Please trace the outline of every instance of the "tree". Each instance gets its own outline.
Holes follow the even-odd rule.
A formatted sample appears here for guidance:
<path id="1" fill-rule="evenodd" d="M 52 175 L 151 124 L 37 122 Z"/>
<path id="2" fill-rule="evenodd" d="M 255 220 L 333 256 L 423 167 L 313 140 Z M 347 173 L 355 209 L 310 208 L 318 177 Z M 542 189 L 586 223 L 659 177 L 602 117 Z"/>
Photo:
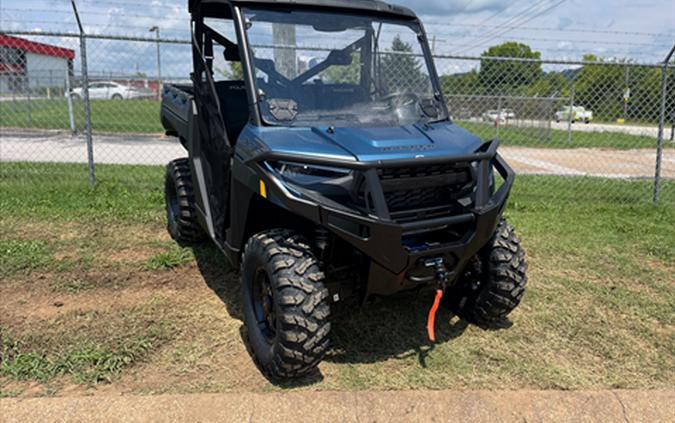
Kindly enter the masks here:
<path id="1" fill-rule="evenodd" d="M 243 70 L 240 62 L 227 62 L 229 69 L 225 68 L 214 67 L 214 72 L 216 73 L 226 80 L 230 80 L 235 81 L 244 79 Z"/>
<path id="2" fill-rule="evenodd" d="M 325 83 L 340 84 L 347 84 L 358 85 L 360 81 L 361 66 L 360 55 L 359 51 L 352 53 L 352 61 L 349 65 L 343 66 L 335 65 L 331 66 L 321 73 L 322 79 L 325 79 Z"/>
<path id="3" fill-rule="evenodd" d="M 552 71 L 547 73 L 527 87 L 525 94 L 530 97 L 567 97 L 569 94 L 569 89 L 570 83 L 561 72 Z"/>
<path id="4" fill-rule="evenodd" d="M 393 40 L 390 52 L 381 53 L 379 68 L 381 73 L 381 84 L 386 93 L 404 92 L 409 91 L 415 92 L 424 91 L 428 91 L 429 80 L 418 58 L 413 55 L 413 49 L 411 45 L 405 42 L 397 35 Z"/>
<path id="5" fill-rule="evenodd" d="M 513 94 L 518 93 L 521 87 L 528 86 L 532 84 L 540 78 L 543 74 L 541 63 L 537 62 L 492 60 L 483 59 L 480 65 L 479 78 L 481 83 L 487 92 L 502 94 Z M 528 45 L 516 42 L 507 42 L 490 48 L 482 53 L 482 57 L 501 57 L 521 59 L 532 59 L 539 60 L 541 57 L 541 53 L 532 50 Z"/>
<path id="6" fill-rule="evenodd" d="M 242 66 L 240 62 L 229 62 L 230 68 L 230 74 L 229 76 L 231 80 L 243 80 L 244 78 Z"/>
<path id="7" fill-rule="evenodd" d="M 595 117 L 604 120 L 614 120 L 622 116 L 623 106 L 623 98 L 625 87 L 625 68 L 615 61 L 608 61 L 607 64 L 592 64 L 584 65 L 574 81 L 575 91 L 575 103 L 593 111 Z M 592 54 L 587 54 L 582 59 L 588 62 L 604 62 L 604 60 Z"/>
<path id="8" fill-rule="evenodd" d="M 449 75 L 444 75 L 440 76 L 441 86 L 446 96 L 467 95 L 478 95 L 482 94 L 482 87 L 480 83 L 478 73 L 475 69 L 471 71 L 464 73 Z"/>

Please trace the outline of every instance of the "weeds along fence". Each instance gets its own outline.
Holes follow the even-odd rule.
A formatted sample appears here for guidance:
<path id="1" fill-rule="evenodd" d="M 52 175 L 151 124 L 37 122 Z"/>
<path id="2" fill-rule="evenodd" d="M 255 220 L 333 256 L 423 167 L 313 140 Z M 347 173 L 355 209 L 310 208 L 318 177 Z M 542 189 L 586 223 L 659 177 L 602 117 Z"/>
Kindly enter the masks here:
<path id="1" fill-rule="evenodd" d="M 502 154 L 522 177 L 536 182 L 536 194 L 544 201 L 575 198 L 585 202 L 600 198 L 616 203 L 675 202 L 675 65 L 672 57 L 649 64 L 590 61 L 559 61 L 437 55 L 434 60 L 452 121 L 486 140 L 500 138 Z M 117 178 L 127 178 L 132 188 L 134 172 L 156 171 L 171 159 L 187 154 L 176 140 L 164 136 L 159 117 L 159 97 L 163 84 L 188 83 L 191 70 L 191 49 L 187 40 L 34 32 L 0 32 L 0 157 L 3 177 L 24 178 L 43 176 L 56 183 L 95 177 L 100 169 L 120 169 Z M 405 91 L 413 91 L 427 76 L 420 56 L 409 50 L 384 46 L 378 62 L 383 72 Z M 293 60 L 279 65 L 291 68 L 287 72 L 303 72 L 334 49 L 345 47 L 337 45 L 308 46 L 292 45 Z M 355 56 L 353 63 L 336 72 L 323 72 L 316 77 L 323 82 L 350 83 L 358 76 L 359 62 Z M 221 54 L 215 54 L 216 79 L 238 79 L 240 70 L 225 62 Z M 279 49 L 290 50 L 286 45 L 255 45 L 256 50 L 273 58 Z"/>

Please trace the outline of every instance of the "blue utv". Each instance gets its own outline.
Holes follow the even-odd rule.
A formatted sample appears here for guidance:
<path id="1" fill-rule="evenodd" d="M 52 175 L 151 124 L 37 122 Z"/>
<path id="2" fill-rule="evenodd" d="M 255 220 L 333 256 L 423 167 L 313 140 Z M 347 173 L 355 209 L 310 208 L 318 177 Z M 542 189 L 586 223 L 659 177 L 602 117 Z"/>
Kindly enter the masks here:
<path id="1" fill-rule="evenodd" d="M 518 305 L 524 293 L 527 267 L 522 246 L 502 216 L 515 175 L 497 151 L 498 141 L 485 142 L 451 122 L 423 27 L 414 13 L 406 8 L 369 0 L 190 0 L 192 44 L 192 84 L 163 86 L 161 117 L 166 133 L 178 137 L 189 155 L 168 164 L 165 185 L 168 231 L 181 244 L 210 238 L 240 270 L 243 315 L 248 346 L 259 369 L 272 381 L 301 376 L 315 368 L 328 349 L 331 309 L 343 304 L 349 307 L 404 291 L 436 292 L 427 323 L 428 336 L 434 342 L 434 315 L 440 302 L 468 321 L 485 326 L 501 321 Z"/>

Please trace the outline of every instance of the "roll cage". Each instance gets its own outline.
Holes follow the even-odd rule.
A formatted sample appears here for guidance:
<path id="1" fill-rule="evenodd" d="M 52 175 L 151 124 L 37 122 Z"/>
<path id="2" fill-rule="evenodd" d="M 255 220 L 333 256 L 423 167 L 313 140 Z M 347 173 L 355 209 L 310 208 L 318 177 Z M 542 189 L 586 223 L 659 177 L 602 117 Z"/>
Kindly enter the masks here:
<path id="1" fill-rule="evenodd" d="M 204 82 L 210 87 L 212 102 L 220 114 L 221 110 L 213 79 L 214 42 L 224 48 L 223 52 L 227 61 L 241 63 L 247 95 L 249 115 L 249 123 L 259 126 L 264 124 L 259 107 L 259 92 L 255 78 L 255 70 L 256 66 L 281 83 L 291 85 L 299 85 L 315 76 L 333 64 L 338 64 L 348 54 L 362 44 L 372 42 L 372 34 L 368 34 L 340 50 L 333 50 L 325 60 L 291 80 L 275 70 L 274 61 L 267 59 L 256 59 L 251 52 L 250 45 L 246 31 L 246 21 L 241 10 L 242 6 L 253 6 L 284 10 L 299 10 L 316 11 L 327 10 L 366 14 L 377 17 L 407 21 L 417 26 L 422 50 L 429 68 L 429 74 L 436 98 L 446 117 L 449 115 L 435 66 L 423 26 L 414 13 L 407 8 L 389 4 L 376 0 L 193 0 L 189 0 L 189 10 L 192 17 L 193 83 Z M 205 23 L 204 18 L 231 19 L 235 26 L 236 40 L 231 40 Z M 236 143 L 235 139 L 227 142 L 232 146 Z M 369 83 L 367 78 L 361 78 L 362 83 Z M 369 72 L 364 65 L 361 72 Z M 362 61 L 369 60 L 361 56 Z"/>

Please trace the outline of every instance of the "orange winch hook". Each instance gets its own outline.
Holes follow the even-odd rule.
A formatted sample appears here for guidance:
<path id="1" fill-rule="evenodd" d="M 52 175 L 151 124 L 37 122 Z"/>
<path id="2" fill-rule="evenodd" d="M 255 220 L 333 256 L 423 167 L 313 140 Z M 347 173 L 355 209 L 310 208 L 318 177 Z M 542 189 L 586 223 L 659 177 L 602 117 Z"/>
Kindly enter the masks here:
<path id="1" fill-rule="evenodd" d="M 435 342 L 435 334 L 434 330 L 436 313 L 440 304 L 444 292 L 443 289 L 437 289 L 432 307 L 430 308 L 428 316 L 427 329 L 429 339 L 431 342 Z"/>

